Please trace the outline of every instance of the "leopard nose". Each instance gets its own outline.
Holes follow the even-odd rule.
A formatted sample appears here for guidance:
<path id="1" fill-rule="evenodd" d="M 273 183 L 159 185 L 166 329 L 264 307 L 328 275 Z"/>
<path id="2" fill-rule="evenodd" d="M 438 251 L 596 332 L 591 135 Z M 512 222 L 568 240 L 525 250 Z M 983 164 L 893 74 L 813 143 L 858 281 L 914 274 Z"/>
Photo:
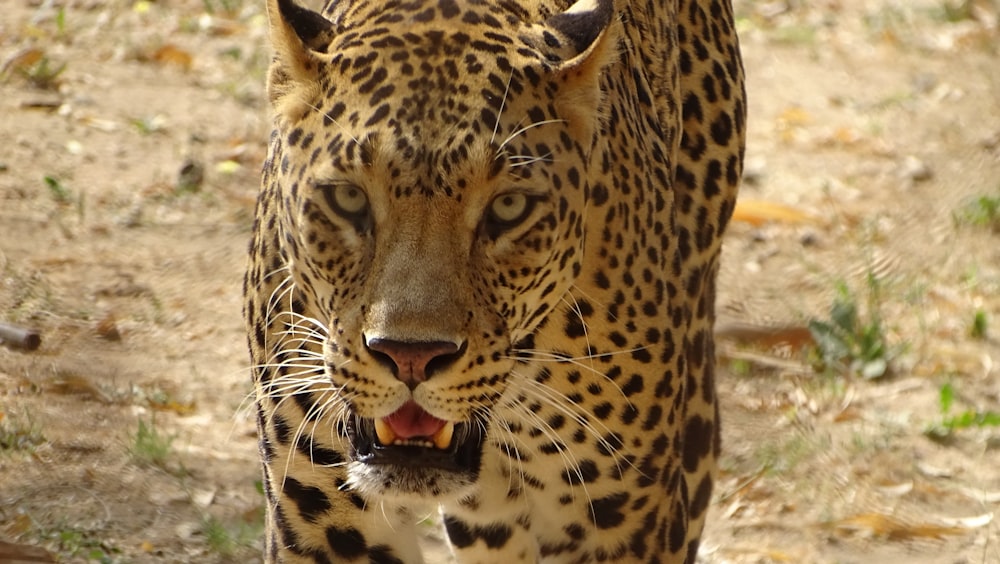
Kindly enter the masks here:
<path id="1" fill-rule="evenodd" d="M 412 390 L 420 383 L 428 379 L 433 373 L 442 369 L 454 362 L 464 353 L 465 345 L 446 341 L 409 342 L 380 338 L 366 338 L 365 342 L 367 348 L 374 358 L 391 369 L 396 378 L 405 383 Z"/>

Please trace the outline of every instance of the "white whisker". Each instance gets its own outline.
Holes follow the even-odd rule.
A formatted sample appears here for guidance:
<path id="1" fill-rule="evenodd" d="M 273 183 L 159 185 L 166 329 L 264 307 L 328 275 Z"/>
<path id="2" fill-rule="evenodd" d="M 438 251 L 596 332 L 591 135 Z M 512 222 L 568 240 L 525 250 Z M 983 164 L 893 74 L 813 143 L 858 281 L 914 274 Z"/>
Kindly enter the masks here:
<path id="1" fill-rule="evenodd" d="M 341 124 L 336 120 L 332 118 L 329 114 L 318 107 L 310 103 L 306 103 L 307 106 L 319 113 L 320 113 L 333 124 L 339 128 L 357 145 L 361 145 L 361 142 L 355 137 Z"/>
<path id="2" fill-rule="evenodd" d="M 553 162 L 551 158 L 551 153 L 541 156 L 509 155 L 507 160 L 516 161 L 508 165 L 510 169 L 533 164 L 537 162 Z"/>
<path id="3" fill-rule="evenodd" d="M 572 420 L 598 441 L 598 443 L 610 453 L 617 465 L 624 460 L 630 467 L 642 473 L 632 462 L 625 458 L 619 447 L 611 444 L 602 432 L 608 435 L 614 435 L 614 431 L 599 420 L 591 422 L 591 414 L 584 411 L 564 394 L 545 384 L 512 371 L 511 374 L 518 377 L 516 382 L 521 384 L 519 391 L 526 395 L 551 407 Z"/>
<path id="4" fill-rule="evenodd" d="M 506 146 L 509 143 L 519 135 L 533 128 L 548 124 L 557 123 L 563 123 L 566 121 L 562 119 L 551 119 L 549 120 L 544 120 L 532 123 L 516 130 L 501 143 L 498 149 L 498 152 L 502 151 Z"/>
<path id="5" fill-rule="evenodd" d="M 490 141 L 491 146 L 493 144 L 496 138 L 503 113 L 508 96 L 510 84 L 513 77 L 513 70 L 512 70 L 505 87 L 505 89 L 494 127 Z"/>

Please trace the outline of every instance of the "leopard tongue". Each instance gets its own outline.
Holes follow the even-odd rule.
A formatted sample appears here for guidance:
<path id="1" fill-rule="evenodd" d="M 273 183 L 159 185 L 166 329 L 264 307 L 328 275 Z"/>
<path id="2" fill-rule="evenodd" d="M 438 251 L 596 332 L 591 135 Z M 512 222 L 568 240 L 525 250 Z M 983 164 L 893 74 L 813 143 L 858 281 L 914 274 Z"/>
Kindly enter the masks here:
<path id="1" fill-rule="evenodd" d="M 441 420 L 429 414 L 413 401 L 409 401 L 388 417 L 375 420 L 375 430 L 379 442 L 384 445 L 429 443 L 439 449 L 447 449 L 450 445 L 453 437 L 454 423 Z"/>

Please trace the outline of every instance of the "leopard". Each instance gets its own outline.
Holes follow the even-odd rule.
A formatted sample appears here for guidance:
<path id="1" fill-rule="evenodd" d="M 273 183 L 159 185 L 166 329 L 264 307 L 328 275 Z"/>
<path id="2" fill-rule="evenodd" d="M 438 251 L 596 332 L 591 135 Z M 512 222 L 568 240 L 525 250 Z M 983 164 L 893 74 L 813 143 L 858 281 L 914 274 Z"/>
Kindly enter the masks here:
<path id="1" fill-rule="evenodd" d="M 263 559 L 270 563 L 492 563 L 695 563 L 711 500 L 721 440 L 714 362 L 715 295 L 723 235 L 735 206 L 745 150 L 746 102 L 743 67 L 732 5 L 726 0 L 335 0 L 315 9 L 289 0 L 267 0 L 267 26 L 272 54 L 265 92 L 273 124 L 253 220 L 243 292 L 265 505 Z"/>

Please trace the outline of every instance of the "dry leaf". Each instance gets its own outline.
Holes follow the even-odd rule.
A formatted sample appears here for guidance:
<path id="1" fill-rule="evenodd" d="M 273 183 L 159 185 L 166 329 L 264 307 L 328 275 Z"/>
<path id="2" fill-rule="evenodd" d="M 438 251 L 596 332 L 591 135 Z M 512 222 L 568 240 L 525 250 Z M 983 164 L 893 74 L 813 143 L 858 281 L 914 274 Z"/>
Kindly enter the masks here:
<path id="1" fill-rule="evenodd" d="M 829 135 L 818 140 L 818 145 L 826 147 L 847 147 L 855 145 L 861 141 L 863 137 L 859 131 L 853 128 L 845 126 L 841 126 L 836 129 Z"/>
<path id="2" fill-rule="evenodd" d="M 171 44 L 166 44 L 155 51 L 152 55 L 152 60 L 164 64 L 173 64 L 181 67 L 186 70 L 190 69 L 193 63 L 193 58 L 190 53 Z"/>
<path id="3" fill-rule="evenodd" d="M 18 544 L 10 543 L 0 540 L 0 562 L 15 564 L 24 563 L 57 562 L 53 555 L 43 548 L 22 544 Z"/>
<path id="4" fill-rule="evenodd" d="M 9 535 L 16 537 L 31 531 L 33 523 L 31 518 L 25 514 L 17 514 L 9 524 L 4 527 L 4 532 Z"/>
<path id="5" fill-rule="evenodd" d="M 47 382 L 46 391 L 57 394 L 64 395 L 82 395 L 94 400 L 107 401 L 108 399 L 92 382 L 81 376 L 70 373 L 60 373 Z"/>
<path id="6" fill-rule="evenodd" d="M 754 200 L 738 200 L 732 219 L 753 225 L 758 226 L 771 221 L 794 224 L 819 224 L 819 219 L 808 213 L 783 204 Z"/>
<path id="7" fill-rule="evenodd" d="M 872 512 L 857 515 L 828 523 L 834 530 L 841 533 L 860 533 L 866 536 L 875 537 L 893 541 L 903 541 L 917 539 L 934 539 L 941 540 L 947 537 L 962 534 L 970 527 L 930 523 L 908 523 L 890 515 Z"/>
<path id="8" fill-rule="evenodd" d="M 98 335 L 103 338 L 108 340 L 115 341 L 121 340 L 121 335 L 117 327 L 117 322 L 115 317 L 112 313 L 108 313 L 97 323 L 95 328 Z"/>
<path id="9" fill-rule="evenodd" d="M 832 420 L 836 423 L 840 423 L 859 420 L 863 418 L 864 412 L 853 406 L 848 406 L 834 416 Z"/>
<path id="10" fill-rule="evenodd" d="M 151 399 L 149 402 L 150 407 L 158 411 L 168 411 L 183 416 L 191 415 L 195 412 L 196 406 L 194 402 L 179 402 L 173 399 L 159 400 Z"/>
<path id="11" fill-rule="evenodd" d="M 246 32 L 245 26 L 237 21 L 230 19 L 218 17 L 214 17 L 208 14 L 204 14 L 198 19 L 199 27 L 210 34 L 216 36 L 230 36 L 236 34 Z"/>
<path id="12" fill-rule="evenodd" d="M 44 53 L 40 48 L 34 47 L 30 47 L 16 52 L 5 59 L 0 67 L 0 74 L 6 75 L 12 72 L 21 71 L 25 71 L 37 63 L 43 57 Z"/>
<path id="13" fill-rule="evenodd" d="M 731 322 L 717 325 L 714 333 L 718 339 L 730 340 L 747 345 L 752 345 L 764 348 L 771 348 L 782 345 L 797 349 L 801 349 L 815 344 L 809 327 L 800 325 L 772 327 L 740 322 Z"/>
<path id="14" fill-rule="evenodd" d="M 764 551 L 764 555 L 769 561 L 776 562 L 801 562 L 801 557 L 792 555 L 788 553 L 773 549 L 771 549 Z"/>
<path id="15" fill-rule="evenodd" d="M 806 125 L 812 121 L 812 117 L 807 111 L 800 107 L 790 107 L 785 110 L 779 115 L 778 120 L 779 126 L 785 128 Z"/>
<path id="16" fill-rule="evenodd" d="M 914 483 L 911 481 L 903 481 L 905 482 L 895 483 L 888 482 L 877 485 L 879 491 L 887 495 L 895 497 L 900 497 L 911 493 L 914 489 Z"/>

